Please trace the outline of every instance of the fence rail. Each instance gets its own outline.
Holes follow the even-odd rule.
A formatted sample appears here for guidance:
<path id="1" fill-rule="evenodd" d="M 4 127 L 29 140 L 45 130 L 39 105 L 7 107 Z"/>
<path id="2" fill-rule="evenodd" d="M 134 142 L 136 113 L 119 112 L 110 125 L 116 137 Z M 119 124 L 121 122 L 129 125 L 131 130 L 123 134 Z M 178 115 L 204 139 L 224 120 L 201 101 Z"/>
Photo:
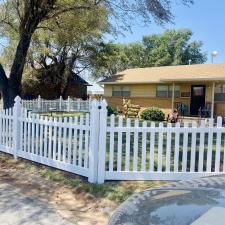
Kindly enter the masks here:
<path id="1" fill-rule="evenodd" d="M 13 108 L 5 110 L 0 112 L 0 151 L 13 154 L 15 158 L 20 157 L 43 164 L 87 177 L 90 182 L 95 182 L 102 183 L 106 180 L 181 180 L 210 175 L 225 173 L 225 129 L 222 125 L 222 118 L 218 117 L 216 122 L 210 118 L 207 123 L 203 120 L 199 126 L 196 122 L 182 124 L 178 123 L 174 124 L 167 124 L 142 121 L 137 119 L 133 120 L 119 116 L 115 118 L 115 115 L 107 116 L 107 105 L 105 101 L 98 101 L 94 100 L 90 102 L 90 111 L 84 115 L 76 116 L 68 118 L 44 117 L 24 109 L 20 98 L 17 97 Z"/>
<path id="2" fill-rule="evenodd" d="M 73 111 L 82 112 L 89 112 L 90 110 L 90 100 L 74 99 L 73 99 L 69 97 L 65 100 L 61 97 L 58 99 L 53 100 L 49 100 L 43 99 L 39 96 L 37 99 L 31 100 L 22 100 L 22 107 L 28 109 L 33 111 L 31 112 L 43 112 L 54 111 L 58 111 L 75 112 Z"/>
<path id="3" fill-rule="evenodd" d="M 102 167 L 104 172 L 104 180 L 130 180 L 141 179 L 146 180 L 157 179 L 170 180 L 183 179 L 225 172 L 225 129 L 222 125 L 222 118 L 218 116 L 216 126 L 214 126 L 214 119 L 209 119 L 208 123 L 202 120 L 199 126 L 195 121 L 190 124 L 185 122 L 183 126 L 179 123 L 174 126 L 169 123 L 166 125 L 162 123 L 157 124 L 153 122 L 148 125 L 146 121 L 140 123 L 137 118 L 131 127 L 131 120 L 120 117 L 116 120 L 114 115 L 112 115 L 109 124 L 105 124 L 106 138 L 105 146 L 100 154 L 103 158 L 98 163 L 103 163 Z M 99 182 L 103 182 L 102 178 Z"/>

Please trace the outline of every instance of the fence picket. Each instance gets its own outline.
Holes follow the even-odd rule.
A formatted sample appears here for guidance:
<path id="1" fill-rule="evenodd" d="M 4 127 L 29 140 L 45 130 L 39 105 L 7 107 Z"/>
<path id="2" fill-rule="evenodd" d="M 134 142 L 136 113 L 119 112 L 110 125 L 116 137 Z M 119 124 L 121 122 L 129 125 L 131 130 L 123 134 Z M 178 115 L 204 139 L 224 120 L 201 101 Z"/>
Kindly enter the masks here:
<path id="1" fill-rule="evenodd" d="M 195 172 L 195 166 L 196 150 L 196 139 L 197 125 L 195 121 L 193 121 L 192 124 L 192 135 L 191 150 L 191 161 L 190 172 Z"/>
<path id="2" fill-rule="evenodd" d="M 144 171 L 146 170 L 146 131 L 143 131 L 142 134 L 142 157 L 141 166 L 141 170 Z M 145 128 L 147 127 L 147 123 L 145 120 L 142 124 L 142 127 Z"/>
<path id="3" fill-rule="evenodd" d="M 213 130 L 211 129 L 209 129 L 208 134 L 208 144 L 207 159 L 207 167 L 206 171 L 209 172 L 213 171 L 211 169 L 212 162 L 211 164 L 212 160 L 212 155 L 213 139 Z M 210 119 L 209 120 L 209 128 L 213 128 L 214 119 L 212 118 Z"/>
<path id="4" fill-rule="evenodd" d="M 182 172 L 186 172 L 187 168 L 187 155 L 188 139 L 188 133 L 186 129 L 184 128 L 188 128 L 188 123 L 186 122 L 184 123 L 184 127 L 183 142 L 183 148 L 182 163 Z"/>
<path id="5" fill-rule="evenodd" d="M 9 109 L 6 109 L 5 122 L 6 123 L 5 128 L 5 145 L 8 146 L 8 138 L 9 132 L 8 134 L 9 130 L 9 118 L 8 120 L 9 114 Z"/>
<path id="6" fill-rule="evenodd" d="M 83 131 L 84 130 L 80 129 L 79 134 L 79 148 L 78 161 L 78 165 L 81 166 L 82 164 L 82 154 L 83 140 Z M 80 116 L 80 121 L 79 125 L 83 125 L 83 118 L 84 120 L 83 115 Z"/>
<path id="7" fill-rule="evenodd" d="M 85 141 L 84 156 L 84 167 L 87 168 L 88 166 L 88 154 L 89 138 L 89 130 L 85 129 Z M 86 114 L 85 125 L 86 126 L 88 126 L 89 122 L 89 114 Z"/>
<path id="8" fill-rule="evenodd" d="M 42 129 L 44 129 L 44 125 L 41 123 L 40 126 L 40 153 L 39 151 L 40 156 L 44 156 L 43 149 L 43 134 L 44 130 Z M 43 122 L 44 120 L 43 116 L 41 116 L 40 119 L 40 121 Z"/>
<path id="9" fill-rule="evenodd" d="M 121 171 L 122 169 L 122 133 L 119 129 L 118 134 L 118 141 L 117 150 L 118 148 L 117 153 L 117 171 Z M 119 116 L 118 122 L 118 126 L 119 128 L 123 127 L 123 120 L 122 116 Z"/>
<path id="10" fill-rule="evenodd" d="M 51 116 L 49 119 L 49 133 L 48 148 L 48 158 L 52 158 L 52 124 L 53 120 Z"/>
<path id="11" fill-rule="evenodd" d="M 115 116 L 113 113 L 110 118 L 110 130 L 111 128 L 110 135 L 110 142 L 109 157 L 109 171 L 113 171 L 114 161 L 114 132 L 113 130 L 115 126 Z"/>
<path id="12" fill-rule="evenodd" d="M 6 145 L 5 142 L 5 109 L 3 112 L 3 118 L 2 116 L 3 120 L 3 124 L 2 137 L 2 145 L 5 146 Z"/>
<path id="13" fill-rule="evenodd" d="M 31 112 L 47 112 L 52 110 L 53 109 L 57 111 L 69 111 L 67 112 L 74 111 L 85 112 L 89 112 L 91 103 L 89 100 L 73 99 L 69 97 L 68 98 L 67 100 L 63 100 L 61 96 L 60 97 L 59 99 L 51 100 L 47 100 L 43 99 L 42 100 L 40 96 L 36 99 L 32 100 L 22 100 L 22 107 L 28 109 L 33 111 Z"/>
<path id="14" fill-rule="evenodd" d="M 129 130 L 131 126 L 131 122 L 130 118 L 127 118 L 126 121 L 126 125 L 127 129 L 126 134 L 126 148 L 125 163 L 125 171 L 129 171 L 130 169 L 130 134 L 131 136 L 130 130 Z"/>
<path id="15" fill-rule="evenodd" d="M 24 152 L 27 152 L 27 124 L 26 120 L 25 121 L 24 124 L 24 140 L 23 144 L 24 148 Z M 25 120 L 26 119 L 29 118 L 27 116 L 27 112 L 25 112 L 24 116 L 25 114 Z"/>
<path id="16" fill-rule="evenodd" d="M 171 157 L 171 132 L 172 124 L 170 123 L 168 123 L 167 126 L 169 130 L 167 131 L 166 144 L 166 172 L 170 172 L 171 160 L 170 161 Z"/>
<path id="17" fill-rule="evenodd" d="M 48 135 L 48 118 L 46 115 L 45 119 L 44 130 L 44 157 L 47 157 L 47 149 Z"/>
<path id="18" fill-rule="evenodd" d="M 62 160 L 65 164 L 66 160 L 67 146 L 67 127 L 65 126 L 63 126 L 63 149 L 62 156 Z M 67 123 L 67 117 L 64 117 L 63 120 L 64 124 Z"/>
<path id="19" fill-rule="evenodd" d="M 33 113 L 31 119 L 32 119 L 31 130 L 31 151 L 33 155 L 34 153 L 34 138 L 35 132 L 34 134 L 35 129 L 35 125 L 34 120 L 35 120 L 35 116 Z"/>
<path id="20" fill-rule="evenodd" d="M 174 159 L 174 172 L 178 172 L 179 166 L 179 154 L 180 138 L 180 123 L 176 123 L 176 127 L 175 140 L 175 147 L 174 152 L 175 150 Z"/>
<path id="21" fill-rule="evenodd" d="M 163 128 L 163 124 L 161 121 L 159 124 L 158 142 L 158 165 L 157 170 L 158 172 L 162 172 L 162 157 L 163 141 L 163 130 L 162 132 Z"/>
<path id="22" fill-rule="evenodd" d="M 53 133 L 53 156 L 52 154 L 53 160 L 56 160 L 56 152 L 57 138 L 57 124 L 58 120 L 55 116 L 54 120 Z"/>
<path id="23" fill-rule="evenodd" d="M 138 168 L 138 146 L 139 148 L 138 143 L 138 132 L 136 128 L 134 131 L 134 143 L 133 158 L 133 171 L 137 171 L 138 170 L 137 166 Z M 138 119 L 135 119 L 134 127 L 137 128 L 139 127 L 139 123 Z"/>
<path id="24" fill-rule="evenodd" d="M 204 154 L 204 150 L 205 134 L 205 122 L 206 121 L 202 120 L 200 126 L 201 131 L 200 132 L 200 140 L 199 155 L 198 170 L 200 172 L 204 171 L 203 170 L 203 166 Z"/>
<path id="25" fill-rule="evenodd" d="M 71 150 L 72 142 L 71 144 L 72 134 L 72 126 L 71 128 L 72 122 L 72 117 L 69 117 L 69 123 L 70 125 L 68 133 L 68 153 L 67 162 L 70 163 L 71 163 Z"/>
<path id="26" fill-rule="evenodd" d="M 58 126 L 58 130 L 59 128 L 58 135 L 58 139 L 57 154 L 57 160 L 62 161 L 62 119 L 60 116 L 58 123 L 59 121 Z"/>
<path id="27" fill-rule="evenodd" d="M 75 117 L 74 120 L 74 126 L 75 124 L 74 129 L 74 139 L 73 154 L 73 164 L 76 165 L 77 165 L 77 129 L 78 121 L 78 117 Z"/>
<path id="28" fill-rule="evenodd" d="M 30 154 L 31 152 L 31 112 L 29 112 L 28 115 L 28 127 L 27 140 L 28 138 L 27 150 Z"/>
<path id="29" fill-rule="evenodd" d="M 155 143 L 155 132 L 154 127 L 155 129 L 155 123 L 153 122 L 151 122 L 151 129 L 152 127 L 150 134 L 150 172 L 153 172 L 154 170 L 154 159 Z"/>
<path id="30" fill-rule="evenodd" d="M 221 143 L 221 132 L 219 129 L 217 132 L 216 145 L 216 149 L 215 164 L 215 172 L 219 172 L 220 170 L 220 159 Z M 217 128 L 221 128 L 222 126 L 222 117 L 217 117 Z"/>

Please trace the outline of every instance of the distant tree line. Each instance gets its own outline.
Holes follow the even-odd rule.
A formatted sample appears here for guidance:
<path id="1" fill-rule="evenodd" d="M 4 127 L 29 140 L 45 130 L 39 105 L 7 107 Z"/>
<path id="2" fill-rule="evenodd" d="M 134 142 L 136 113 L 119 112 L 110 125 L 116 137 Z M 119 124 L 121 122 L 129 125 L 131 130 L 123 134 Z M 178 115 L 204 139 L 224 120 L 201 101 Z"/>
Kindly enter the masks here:
<path id="1" fill-rule="evenodd" d="M 202 52 L 202 47 L 203 43 L 200 41 L 191 41 L 192 36 L 193 34 L 191 30 L 187 29 L 182 29 L 178 30 L 167 30 L 161 34 L 156 34 L 143 37 L 142 41 L 126 44 L 116 44 L 111 42 L 107 43 L 102 43 L 99 45 L 98 54 L 94 55 L 93 62 L 92 72 L 94 77 L 107 77 L 111 75 L 121 71 L 129 68 L 162 66 L 177 65 L 186 65 L 190 63 L 193 64 L 201 64 L 207 61 L 206 53 Z"/>

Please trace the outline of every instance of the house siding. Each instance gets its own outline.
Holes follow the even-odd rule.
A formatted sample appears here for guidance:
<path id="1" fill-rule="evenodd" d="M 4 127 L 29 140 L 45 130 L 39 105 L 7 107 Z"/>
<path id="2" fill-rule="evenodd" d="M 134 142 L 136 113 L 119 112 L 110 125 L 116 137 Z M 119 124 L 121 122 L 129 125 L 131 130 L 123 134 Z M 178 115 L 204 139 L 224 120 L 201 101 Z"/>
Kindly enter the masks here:
<path id="1" fill-rule="evenodd" d="M 171 108 L 172 99 L 171 98 L 157 98 L 156 95 L 156 90 L 157 84 L 134 84 L 130 85 L 125 85 L 130 87 L 130 97 L 124 97 L 127 99 L 131 99 L 132 104 L 136 104 L 141 106 L 143 108 L 151 107 L 152 106 L 161 108 L 166 114 L 170 112 Z M 123 110 L 123 97 L 116 97 L 112 96 L 113 85 L 109 84 L 111 85 L 105 85 L 104 88 L 104 95 L 109 105 L 115 107 L 119 110 Z M 175 98 L 174 104 L 181 103 L 186 104 L 187 108 L 186 114 L 190 113 L 189 112 L 190 98 L 189 97 L 185 98 Z M 190 90 L 191 85 L 182 84 L 181 87 L 181 92 L 189 92 Z"/>
<path id="2" fill-rule="evenodd" d="M 127 99 L 131 99 L 132 104 L 137 104 L 144 108 L 153 106 L 161 108 L 164 112 L 165 113 L 167 113 L 171 111 L 171 105 L 172 101 L 171 97 L 169 98 L 162 98 L 156 97 L 156 88 L 158 84 L 126 84 L 128 85 L 125 85 L 130 87 L 130 97 L 124 97 Z M 109 105 L 116 107 L 119 111 L 123 109 L 123 97 L 114 97 L 112 96 L 113 84 L 105 84 L 104 87 L 104 95 Z M 175 98 L 174 102 L 175 106 L 179 103 L 183 103 L 187 108 L 185 114 L 185 115 L 189 115 L 190 113 L 190 109 L 191 97 L 181 97 L 179 98 Z M 206 88 L 205 99 L 206 104 L 211 103 L 212 99 L 212 85 L 209 83 L 206 84 Z M 220 115 L 225 115 L 221 112 L 225 112 L 225 105 L 224 103 L 220 103 L 215 105 L 215 114 Z M 186 84 L 180 84 L 179 83 L 181 92 L 190 92 L 191 94 L 191 89 L 192 83 L 188 83 Z M 118 84 L 114 85 L 118 86 Z"/>

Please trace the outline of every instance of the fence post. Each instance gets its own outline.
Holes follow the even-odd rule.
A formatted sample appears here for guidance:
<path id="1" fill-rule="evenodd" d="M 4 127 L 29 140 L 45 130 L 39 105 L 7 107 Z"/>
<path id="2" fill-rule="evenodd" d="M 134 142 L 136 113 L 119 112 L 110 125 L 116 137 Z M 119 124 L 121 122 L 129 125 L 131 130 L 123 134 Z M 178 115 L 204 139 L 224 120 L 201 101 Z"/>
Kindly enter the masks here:
<path id="1" fill-rule="evenodd" d="M 100 103 L 100 115 L 101 121 L 99 129 L 99 143 L 102 143 L 99 145 L 98 158 L 98 182 L 99 184 L 104 183 L 105 177 L 105 163 L 106 145 L 106 138 L 107 118 L 107 105 L 106 100 L 102 100 Z"/>
<path id="2" fill-rule="evenodd" d="M 67 111 L 70 112 L 70 96 L 68 96 L 67 103 Z"/>
<path id="3" fill-rule="evenodd" d="M 80 112 L 81 110 L 81 99 L 77 99 L 77 111 Z"/>
<path id="4" fill-rule="evenodd" d="M 62 96 L 60 96 L 59 101 L 59 110 L 62 111 Z"/>
<path id="5" fill-rule="evenodd" d="M 94 99 L 91 103 L 90 118 L 90 145 L 89 164 L 89 168 L 90 172 L 89 174 L 88 181 L 92 183 L 96 183 L 97 181 L 98 163 L 98 158 L 99 140 L 99 123 L 100 125 L 99 116 L 99 106 L 97 101 L 95 100 Z"/>
<path id="6" fill-rule="evenodd" d="M 21 114 L 21 99 L 18 95 L 15 99 L 15 103 L 13 109 L 13 154 L 15 159 L 17 159 L 19 147 L 20 139 L 20 119 L 19 121 Z"/>
<path id="7" fill-rule="evenodd" d="M 41 107 L 41 97 L 42 96 L 38 95 L 38 108 L 40 111 Z"/>

